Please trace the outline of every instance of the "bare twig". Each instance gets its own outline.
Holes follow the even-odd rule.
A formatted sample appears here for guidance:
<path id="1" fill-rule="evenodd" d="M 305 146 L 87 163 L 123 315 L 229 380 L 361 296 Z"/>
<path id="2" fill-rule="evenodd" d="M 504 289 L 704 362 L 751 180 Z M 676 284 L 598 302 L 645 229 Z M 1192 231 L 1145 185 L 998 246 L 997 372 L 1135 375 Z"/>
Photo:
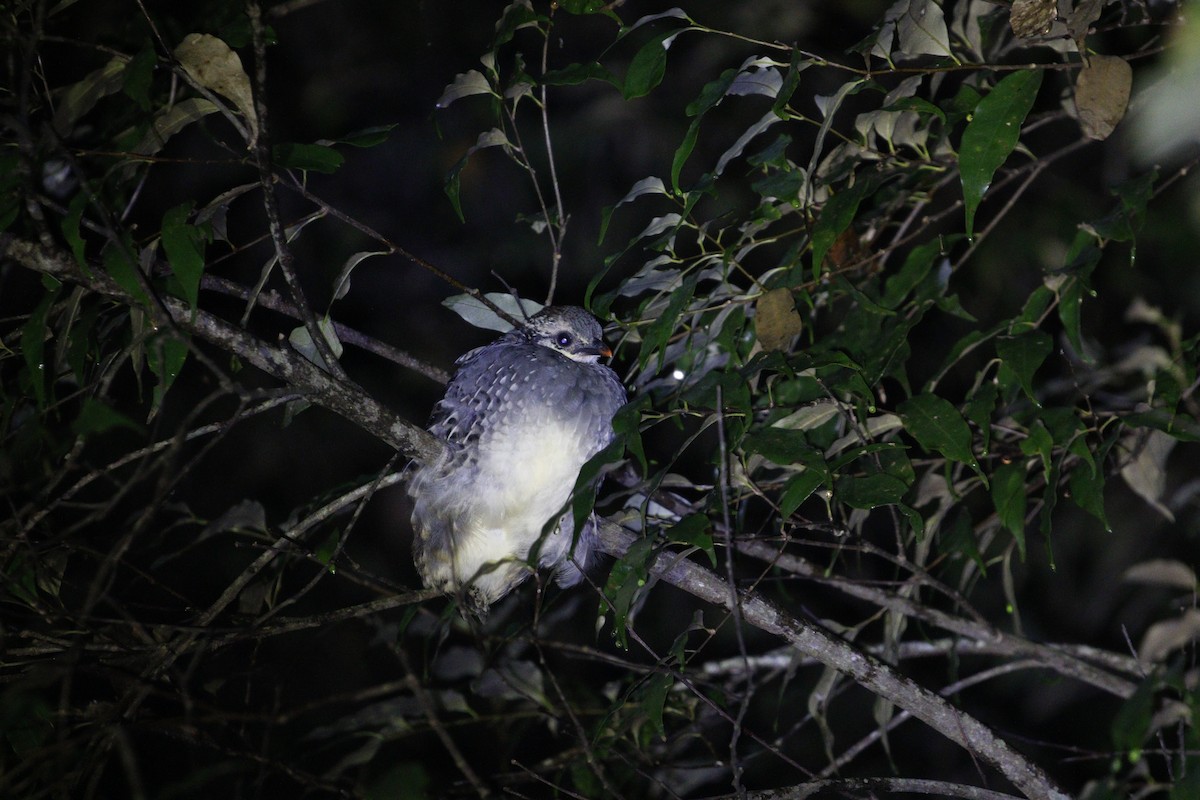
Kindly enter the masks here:
<path id="1" fill-rule="evenodd" d="M 272 167 L 266 98 L 266 45 L 259 3 L 249 0 L 246 5 L 251 27 L 255 56 L 254 101 L 258 124 L 258 136 L 254 143 L 254 151 L 268 224 L 279 265 L 297 310 L 326 369 L 338 380 L 346 381 L 346 375 L 307 301 L 295 269 L 294 256 L 285 237 L 280 217 Z"/>
<path id="2" fill-rule="evenodd" d="M 337 321 L 332 321 L 333 329 L 340 342 L 354 345 L 373 354 L 413 371 L 441 384 L 449 383 L 450 373 L 410 354 Z M 242 285 L 223 277 L 205 274 L 201 280 L 201 288 L 244 299 L 250 297 L 251 291 Z M 257 295 L 257 304 L 300 321 L 300 314 L 296 307 L 272 290 Z"/>
<path id="3" fill-rule="evenodd" d="M 407 674 L 407 680 L 410 689 L 418 701 L 432 730 L 435 732 L 457 767 L 481 798 L 491 797 L 491 793 L 473 769 L 439 720 L 432 700 L 413 669 L 407 654 L 402 647 L 396 646 L 394 650 Z"/>
<path id="4" fill-rule="evenodd" d="M 417 426 L 402 420 L 356 386 L 336 379 L 289 348 L 269 344 L 208 312 L 193 309 L 173 297 L 163 297 L 161 301 L 171 320 L 180 330 L 208 341 L 241 358 L 300 392 L 309 399 L 355 422 L 374 435 L 413 458 L 423 461 L 436 459 L 447 447 L 441 440 Z M 0 234 L 0 257 L 8 257 L 25 267 L 83 286 L 134 307 L 137 303 L 107 276 L 97 271 L 84 274 L 69 254 L 16 238 L 7 234 Z"/>

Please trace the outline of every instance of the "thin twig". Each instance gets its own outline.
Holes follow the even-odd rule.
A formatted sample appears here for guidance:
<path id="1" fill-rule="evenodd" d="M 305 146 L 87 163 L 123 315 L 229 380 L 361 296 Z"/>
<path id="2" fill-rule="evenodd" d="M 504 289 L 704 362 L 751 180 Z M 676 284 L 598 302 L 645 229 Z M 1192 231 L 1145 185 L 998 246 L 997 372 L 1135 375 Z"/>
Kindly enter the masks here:
<path id="1" fill-rule="evenodd" d="M 491 795 L 487 785 L 482 782 L 439 720 L 432 700 L 414 671 L 407 654 L 401 645 L 393 648 L 405 671 L 409 688 L 417 699 L 428 722 L 459 770 L 472 786 L 481 799 Z"/>
<path id="2" fill-rule="evenodd" d="M 295 268 L 294 255 L 285 237 L 281 222 L 272 167 L 266 98 L 266 47 L 260 7 L 256 0 L 247 0 L 246 9 L 250 21 L 255 55 L 255 75 L 254 98 L 258 127 L 258 136 L 254 144 L 254 153 L 263 195 L 264 207 L 279 266 L 295 305 L 325 368 L 338 380 L 347 381 L 345 373 L 308 303 Z"/>

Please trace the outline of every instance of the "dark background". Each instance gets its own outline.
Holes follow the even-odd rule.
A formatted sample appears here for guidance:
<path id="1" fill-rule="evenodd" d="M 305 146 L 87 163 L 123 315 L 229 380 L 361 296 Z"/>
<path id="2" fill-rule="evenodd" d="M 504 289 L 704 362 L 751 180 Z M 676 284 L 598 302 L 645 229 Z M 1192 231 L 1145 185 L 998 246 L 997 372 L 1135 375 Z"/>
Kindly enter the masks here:
<path id="1" fill-rule="evenodd" d="M 370 149 L 343 148 L 347 163 L 333 175 L 310 175 L 310 188 L 328 202 L 470 286 L 545 299 L 550 259 L 548 242 L 516 218 L 538 210 L 528 178 L 496 149 L 478 152 L 462 173 L 462 222 L 442 190 L 444 177 L 490 123 L 484 98 L 466 98 L 439 112 L 434 104 L 454 75 L 477 67 L 503 5 L 483 2 L 361 2 L 318 2 L 271 21 L 279 42 L 268 53 L 270 133 L 274 142 L 332 140 L 371 126 L 394 125 L 386 143 Z M 652 197 L 617 212 L 603 244 L 597 244 L 601 213 L 642 177 L 666 174 L 688 120 L 683 111 L 704 81 L 764 51 L 744 42 L 685 34 L 670 49 L 666 82 L 647 97 L 625 103 L 613 87 L 596 82 L 554 91 L 550 111 L 558 175 L 570 222 L 557 301 L 579 303 L 592 276 L 656 213 Z M 1120 583 L 1123 568 L 1149 555 L 1195 563 L 1198 524 L 1191 512 L 1169 526 L 1113 480 L 1109 532 L 1071 508 L 1062 510 L 1054 542 L 1054 569 L 1042 542 L 1031 543 L 1029 563 L 1017 568 L 1027 636 L 1039 641 L 1086 641 L 1124 651 L 1127 624 L 1134 643 L 1147 621 L 1179 601 L 1170 592 Z M 283 427 L 276 416 L 251 420 L 205 455 L 205 466 L 180 485 L 178 496 L 201 519 L 212 519 L 248 497 L 262 501 L 273 526 L 304 501 L 335 492 L 383 469 L 393 454 L 375 439 L 326 411 L 313 408 Z M 1014 314 L 1074 236 L 1073 222 L 1100 215 L 1113 204 L 1107 188 L 1138 170 L 1122 130 L 1113 139 L 1055 164 L 956 280 L 965 303 L 983 326 Z M 1159 334 L 1123 317 L 1132 297 L 1144 297 L 1193 331 L 1200 307 L 1196 253 L 1200 251 L 1200 202 L 1193 177 L 1159 200 L 1136 249 L 1109 252 L 1096 274 L 1097 300 L 1086 305 L 1086 327 L 1091 345 L 1118 357 Z M 396 666 L 380 643 L 398 629 L 399 615 L 306 636 L 227 648 L 197 669 L 229 681 L 221 696 L 233 708 L 239 691 L 272 675 L 278 696 L 249 698 L 245 705 L 259 712 L 317 702 L 392 678 Z M 334 306 L 337 319 L 441 367 L 495 334 L 471 328 L 439 302 L 456 291 L 403 257 L 367 260 L 354 273 L 352 291 Z M 890 5 L 883 2 L 693 2 L 683 7 L 703 24 L 840 58 Z M 1001 732 L 1048 720 L 1043 739 L 1104 750 L 1108 730 L 1097 724 L 1091 742 L 1059 729 L 1068 720 L 1111 718 L 1113 702 L 1057 683 L 1021 677 L 1007 691 L 970 693 L 955 699 Z M 348 550 L 366 570 L 400 587 L 417 585 L 409 554 L 408 505 L 401 489 L 388 489 L 375 498 L 356 527 Z M 155 166 L 139 209 L 150 226 L 183 197 L 203 203 L 235 182 L 254 180 L 251 170 L 181 163 Z M 423 421 L 442 390 L 435 382 L 349 347 L 343 362 L 352 377 L 408 420 Z M 294 246 L 314 307 L 324 309 L 332 280 L 349 254 L 375 246 L 333 219 L 307 227 Z M 58 15 L 53 27 L 64 36 L 123 45 L 151 35 L 132 4 L 82 2 Z M 223 551 L 215 541 L 160 569 L 160 578 L 202 606 L 243 564 L 193 568 Z M 237 20 L 225 4 L 148 3 L 164 39 L 174 42 L 193 31 L 220 33 Z M 966 781 L 976 776 L 968 755 L 911 722 L 891 744 L 909 774 L 923 774 L 922 764 L 955 763 Z M 531 724 L 528 738 L 496 743 L 483 723 L 460 739 L 483 773 L 509 771 L 512 758 L 534 761 L 548 744 Z M 611 38 L 613 22 L 560 14 L 560 37 L 550 49 L 551 68 L 587 57 Z M 675 590 L 661 587 L 643 627 L 653 645 L 665 649 L 693 610 Z M 431 734 L 388 742 L 397 762 L 423 762 L 439 794 L 455 772 Z M 711 164 L 753 117 L 731 102 L 707 124 L 692 163 Z M 940 316 L 914 334 L 914 372 L 933 369 L 963 331 Z M 614 652 L 608 634 L 590 635 L 591 599 L 565 598 L 553 635 Z M 96 68 L 106 56 L 65 44 L 45 48 L 45 70 L 56 86 Z M 168 785 L 174 771 L 200 769 L 211 762 L 154 737 L 138 738 L 149 774 L 159 755 Z M 573 679 L 596 684 L 621 675 L 620 667 L 556 655 L 552 666 Z M 295 609 L 309 614 L 370 595 L 328 580 Z M 250 284 L 268 255 L 265 244 L 221 263 L 219 273 Z M 261 209 L 243 198 L 230 208 L 230 235 L 264 229 Z M 304 749 L 313 730 L 338 718 L 323 712 L 280 726 L 280 735 Z M 172 142 L 165 154 L 186 159 L 213 148 L 203 133 L 189 133 Z M 817 594 L 798 603 L 812 617 L 848 615 L 858 610 Z M 754 709 L 764 719 L 793 703 L 801 717 L 805 693 L 780 681 L 777 703 Z M 1194 451 L 1179 449 L 1171 492 L 1192 492 Z M 1070 788 L 1102 769 L 1064 758 L 1052 770 Z M 839 84 L 832 72 L 812 70 L 802 80 L 800 95 L 831 94 Z M 631 0 L 617 9 L 626 22 L 672 6 Z M 1034 147 L 1079 134 L 1064 125 L 1049 125 L 1031 139 Z M 774 765 L 755 763 L 747 779 L 753 785 L 776 785 Z M 1047 79 L 1037 111 L 1056 108 L 1064 86 Z M 601 286 L 610 287 L 640 264 L 620 260 Z M 625 45 L 605 57 L 619 73 L 635 49 Z M 283 193 L 285 219 L 307 213 L 308 207 Z M 255 323 L 264 331 L 288 327 L 265 310 Z M 943 667 L 916 668 L 915 676 L 944 681 Z M 186 372 L 180 386 L 202 391 L 203 376 Z M 539 152 L 532 117 L 526 117 L 526 145 Z M 864 769 L 886 774 L 888 759 L 880 753 Z M 213 298 L 211 307 L 236 314 L 241 304 Z M 987 612 L 1003 606 L 1001 594 L 980 598 Z M 527 603 L 534 587 L 527 585 L 508 609 Z M 865 692 L 850 689 L 855 703 L 872 701 Z M 807 736 L 802 745 L 820 749 L 819 737 Z"/>

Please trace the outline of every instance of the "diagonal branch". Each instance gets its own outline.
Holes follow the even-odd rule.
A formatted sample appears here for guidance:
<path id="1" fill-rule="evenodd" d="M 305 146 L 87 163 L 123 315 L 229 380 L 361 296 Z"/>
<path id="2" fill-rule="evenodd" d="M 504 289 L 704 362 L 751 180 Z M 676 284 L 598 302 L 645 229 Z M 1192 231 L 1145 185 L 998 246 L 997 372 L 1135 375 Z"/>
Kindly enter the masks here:
<path id="1" fill-rule="evenodd" d="M 800 652 L 847 675 L 869 691 L 894 703 L 953 741 L 990 763 L 1027 797 L 1054 800 L 1068 800 L 1069 796 L 1056 787 L 1040 768 L 1021 755 L 974 717 L 953 706 L 940 696 L 898 673 L 891 667 L 816 626 L 790 616 L 758 594 L 742 593 L 738 601 L 744 621 L 764 631 L 782 637 Z M 651 562 L 650 571 L 661 579 L 708 602 L 731 611 L 734 603 L 729 585 L 712 571 L 671 553 L 661 553 Z M 615 557 L 623 555 L 636 537 L 616 524 L 604 523 L 600 529 L 601 550 Z"/>
<path id="2" fill-rule="evenodd" d="M 437 459 L 447 447 L 440 439 L 399 417 L 354 384 L 335 378 L 286 346 L 270 344 L 208 312 L 191 308 L 176 298 L 163 296 L 162 306 L 181 331 L 205 340 L 242 359 L 300 392 L 308 399 L 357 424 L 365 430 L 410 457 L 422 461 Z M 84 272 L 67 253 L 0 233 L 0 259 L 10 259 L 24 267 L 89 289 L 136 308 L 137 302 L 106 275 L 98 271 Z"/>

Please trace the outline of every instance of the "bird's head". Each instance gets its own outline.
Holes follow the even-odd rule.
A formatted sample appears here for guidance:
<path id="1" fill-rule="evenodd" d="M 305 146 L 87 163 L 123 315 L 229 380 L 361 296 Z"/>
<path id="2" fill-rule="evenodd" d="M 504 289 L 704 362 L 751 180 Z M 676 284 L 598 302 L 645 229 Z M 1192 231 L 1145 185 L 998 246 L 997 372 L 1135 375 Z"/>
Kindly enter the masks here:
<path id="1" fill-rule="evenodd" d="M 582 308 L 575 306 L 551 306 L 544 309 L 530 318 L 524 327 L 527 334 L 535 343 L 549 348 L 574 361 L 585 363 L 597 363 L 600 357 L 610 357 L 612 352 L 603 339 L 603 330 L 596 318 Z"/>

